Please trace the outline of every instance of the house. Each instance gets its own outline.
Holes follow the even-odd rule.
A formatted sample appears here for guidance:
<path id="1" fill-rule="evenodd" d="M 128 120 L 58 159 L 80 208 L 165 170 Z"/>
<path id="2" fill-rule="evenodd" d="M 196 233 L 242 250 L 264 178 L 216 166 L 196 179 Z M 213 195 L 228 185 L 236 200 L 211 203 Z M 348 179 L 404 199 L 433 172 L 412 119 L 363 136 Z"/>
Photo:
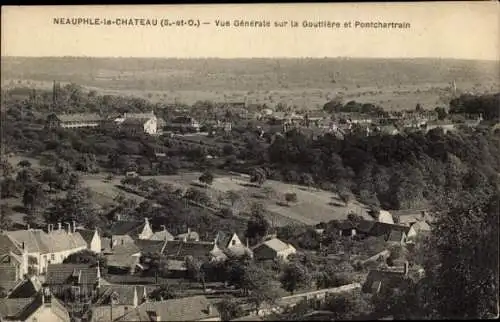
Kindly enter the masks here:
<path id="1" fill-rule="evenodd" d="M 44 289 L 35 296 L 30 298 L 8 298 L 0 299 L 0 321 L 29 321 L 34 322 L 38 321 L 65 322 L 71 322 L 70 317 L 68 312 L 64 305 L 55 297 L 51 295 L 49 289 Z"/>
<path id="2" fill-rule="evenodd" d="M 431 121 L 426 123 L 425 128 L 424 128 L 426 132 L 437 128 L 441 128 L 444 132 L 445 133 L 452 131 L 453 131 L 456 129 L 455 124 L 452 123 L 447 121 Z"/>
<path id="3" fill-rule="evenodd" d="M 195 119 L 193 117 L 185 116 L 179 116 L 172 119 L 172 120 L 167 126 L 170 130 L 177 131 L 186 131 L 199 132 L 201 127 L 199 122 Z"/>
<path id="4" fill-rule="evenodd" d="M 148 287 L 137 285 L 107 285 L 101 287 L 96 301 L 95 302 L 91 311 L 91 321 L 97 322 L 112 321 L 119 318 L 136 308 L 147 300 L 148 294 Z M 155 288 L 152 286 L 151 290 Z"/>
<path id="5" fill-rule="evenodd" d="M 399 267 L 394 269 L 382 269 L 370 270 L 370 271 L 362 287 L 362 293 L 370 293 L 374 295 L 381 295 L 385 294 L 392 289 L 397 288 L 405 287 L 407 282 L 408 272 L 408 267 L 407 263 L 403 267 Z"/>
<path id="6" fill-rule="evenodd" d="M 214 252 L 215 256 L 224 261 L 227 258 L 240 258 L 246 256 L 253 259 L 253 254 L 252 250 L 248 246 L 248 239 L 246 245 L 242 243 L 236 232 L 227 237 L 221 232 L 218 232 L 216 239 L 216 243 L 218 247 Z"/>
<path id="7" fill-rule="evenodd" d="M 148 218 L 145 218 L 143 222 L 141 221 L 129 221 L 121 220 L 114 222 L 110 229 L 111 241 L 113 246 L 124 243 L 132 241 L 136 239 L 149 239 L 153 236 L 153 232 L 150 224 Z"/>
<path id="8" fill-rule="evenodd" d="M 170 265 L 181 267 L 181 262 L 190 257 L 203 262 L 210 261 L 222 261 L 228 258 L 227 257 L 216 241 L 212 242 L 192 241 L 180 241 L 177 240 L 173 241 L 167 241 L 162 250 L 162 255 L 166 256 L 168 260 L 176 260 L 180 263 L 171 262 Z"/>
<path id="9" fill-rule="evenodd" d="M 192 241 L 196 242 L 200 240 L 199 234 L 197 232 L 193 231 L 192 232 L 190 228 L 188 228 L 186 233 L 184 233 L 180 234 L 175 237 L 175 240 L 178 240 L 186 242 Z"/>
<path id="10" fill-rule="evenodd" d="M 176 238 L 168 231 L 167 230 L 165 226 L 163 226 L 163 230 L 158 231 L 153 233 L 153 234 L 150 238 L 150 240 L 172 241 Z"/>
<path id="11" fill-rule="evenodd" d="M 383 125 L 376 127 L 376 130 L 380 133 L 386 135 L 396 135 L 400 132 L 399 131 L 394 125 L 390 124 L 388 125 Z"/>
<path id="12" fill-rule="evenodd" d="M 47 269 L 47 273 L 45 283 L 50 290 L 54 295 L 67 300 L 78 298 L 91 298 L 96 295 L 96 290 L 99 285 L 101 277 L 99 265 L 92 267 L 87 264 L 50 264 Z"/>
<path id="13" fill-rule="evenodd" d="M 389 212 L 385 210 L 380 210 L 377 212 L 369 212 L 369 216 L 370 214 L 373 218 L 379 222 L 391 224 L 395 224 L 394 223 L 393 215 Z"/>
<path id="14" fill-rule="evenodd" d="M 411 227 L 406 226 L 402 225 L 371 221 L 361 220 L 356 223 L 356 228 L 357 234 L 362 234 L 366 236 L 380 237 L 389 242 L 394 242 L 402 244 L 406 242 L 411 229 Z"/>
<path id="15" fill-rule="evenodd" d="M 97 228 L 93 230 L 89 229 L 79 229 L 77 230 L 79 234 L 80 234 L 87 244 L 87 249 L 88 249 L 95 253 L 101 253 L 103 246 L 101 243 L 101 237 L 99 232 Z"/>
<path id="16" fill-rule="evenodd" d="M 139 262 L 141 254 L 141 249 L 133 242 L 127 243 L 115 245 L 112 249 L 106 250 L 105 255 L 108 271 L 109 273 L 120 274 L 133 274 Z"/>
<path id="17" fill-rule="evenodd" d="M 96 127 L 101 126 L 104 120 L 100 115 L 94 113 L 78 114 L 57 114 L 53 113 L 48 115 L 46 120 L 46 124 L 48 128 L 55 128 L 59 127 L 64 128 L 75 128 L 92 127 Z"/>
<path id="18" fill-rule="evenodd" d="M 287 260 L 288 256 L 296 253 L 296 249 L 292 245 L 285 243 L 280 240 L 276 238 L 272 238 L 260 244 L 253 248 L 253 252 L 255 260 L 272 260 L 276 259 Z"/>
<path id="19" fill-rule="evenodd" d="M 217 308 L 204 296 L 200 295 L 201 296 L 196 296 L 153 302 L 146 302 L 122 317 L 115 321 L 221 321 L 221 316 Z"/>
<path id="20" fill-rule="evenodd" d="M 39 229 L 30 229 L 5 232 L 8 236 L 19 244 L 24 244 L 28 257 L 28 264 L 29 268 L 38 274 L 44 274 L 49 264 L 54 264 L 61 263 L 71 254 L 87 249 L 87 244 L 80 234 L 75 230 L 76 223 L 67 223 L 67 229 L 63 229 L 61 223 L 58 224 L 58 229 L 53 229 L 53 225 L 49 224 L 46 232 Z"/>
<path id="21" fill-rule="evenodd" d="M 20 282 L 28 272 L 28 254 L 22 243 L 20 244 L 11 239 L 5 234 L 0 234 L 0 287 L 4 292 L 8 292 Z"/>
<path id="22" fill-rule="evenodd" d="M 116 125 L 117 125 L 124 131 L 135 134 L 140 133 L 144 133 L 152 135 L 156 135 L 158 128 L 158 119 L 152 110 L 151 112 L 147 113 L 124 113 L 122 117 L 119 117 L 114 120 Z"/>

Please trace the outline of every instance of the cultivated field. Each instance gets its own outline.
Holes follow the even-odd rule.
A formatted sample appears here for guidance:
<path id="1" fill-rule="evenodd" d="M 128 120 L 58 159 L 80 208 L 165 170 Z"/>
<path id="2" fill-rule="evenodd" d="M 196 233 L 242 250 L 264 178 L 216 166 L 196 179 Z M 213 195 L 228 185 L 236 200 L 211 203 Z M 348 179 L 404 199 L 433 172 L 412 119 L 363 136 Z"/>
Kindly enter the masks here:
<path id="1" fill-rule="evenodd" d="M 498 90 L 498 62 L 430 59 L 353 59 L 340 58 L 308 59 L 138 59 L 119 58 L 109 59 L 85 58 L 26 58 L 2 57 L 2 88 L 23 85 L 50 89 L 53 80 L 64 82 L 73 82 L 100 93 L 138 96 L 165 104 L 182 103 L 191 104 L 199 100 L 209 100 L 217 102 L 237 101 L 274 106 L 280 103 L 296 106 L 301 109 L 317 109 L 333 97 L 340 96 L 347 100 L 379 104 L 388 109 L 413 109 L 417 103 L 428 109 L 446 104 L 450 95 L 449 84 L 454 80 L 459 91 L 481 92 Z"/>

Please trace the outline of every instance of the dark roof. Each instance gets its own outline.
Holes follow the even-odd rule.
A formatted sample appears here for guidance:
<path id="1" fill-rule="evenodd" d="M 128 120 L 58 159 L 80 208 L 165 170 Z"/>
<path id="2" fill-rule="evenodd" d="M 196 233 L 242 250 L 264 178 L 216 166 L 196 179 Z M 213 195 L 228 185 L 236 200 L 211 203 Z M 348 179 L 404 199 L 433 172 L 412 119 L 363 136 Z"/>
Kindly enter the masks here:
<path id="1" fill-rule="evenodd" d="M 15 242 L 5 234 L 0 234 L 0 255 L 7 254 L 11 253 L 12 252 L 17 255 L 22 255 L 21 245 L 19 243 Z"/>
<path id="2" fill-rule="evenodd" d="M 14 318 L 21 314 L 23 310 L 33 302 L 33 298 L 4 298 L 0 300 L 0 316 L 2 319 L 9 318 Z"/>
<path id="3" fill-rule="evenodd" d="M 17 275 L 17 270 L 15 266 L 8 264 L 1 264 L 0 267 L 0 287 L 4 289 L 6 291 L 8 291 L 15 287 L 19 282 L 16 275 Z"/>
<path id="4" fill-rule="evenodd" d="M 404 273 L 400 271 L 376 270 L 371 270 L 368 275 L 365 282 L 362 287 L 362 292 L 367 293 L 372 293 L 374 285 L 380 284 L 381 288 L 380 292 L 382 293 L 389 289 L 400 287 L 405 285 L 404 283 L 406 279 Z"/>
<path id="5" fill-rule="evenodd" d="M 56 117 L 62 122 L 89 122 L 102 121 L 103 119 L 101 116 L 95 113 L 88 113 L 82 114 L 84 113 L 80 114 L 57 114 Z"/>
<path id="6" fill-rule="evenodd" d="M 78 232 L 80 234 L 87 244 L 87 245 L 91 245 L 90 244 L 93 238 L 96 231 L 97 230 L 85 229 L 79 229 Z"/>
<path id="7" fill-rule="evenodd" d="M 144 303 L 134 310 L 122 317 L 122 321 L 152 321 L 152 312 L 163 321 L 193 321 L 212 318 L 220 318 L 220 314 L 216 307 L 215 308 L 205 296 L 202 295 L 198 296 L 188 297 L 161 301 Z"/>
<path id="8" fill-rule="evenodd" d="M 75 279 L 81 284 L 93 284 L 97 282 L 98 278 L 97 267 L 91 267 L 85 264 L 49 264 L 47 270 L 46 283 L 54 285 L 67 284 L 71 284 L 71 280 Z"/>
<path id="9" fill-rule="evenodd" d="M 409 231 L 410 227 L 401 225 L 378 222 L 374 222 L 376 223 L 374 224 L 369 232 L 370 235 L 380 237 L 382 236 L 385 237 L 387 241 L 390 237 L 392 235 L 397 237 L 397 235 L 401 236 L 402 233 L 406 233 L 406 235 Z"/>
<path id="10" fill-rule="evenodd" d="M 10 298 L 0 299 L 0 318 L 7 318 L 15 320 L 25 321 L 26 320 L 43 305 L 43 301 L 41 291 L 36 296 L 29 298 L 18 298 L 12 299 Z M 50 308 L 54 314 L 58 316 L 59 321 L 70 321 L 69 315 L 63 304 L 62 304 L 52 295 Z"/>
<path id="11" fill-rule="evenodd" d="M 135 267 L 135 265 L 139 263 L 139 257 L 137 256 L 132 256 L 128 254 L 115 254 L 117 255 L 111 254 L 113 255 L 107 255 L 106 258 L 107 265 L 108 267 L 129 268 Z"/>
<path id="12" fill-rule="evenodd" d="M 135 241 L 136 246 L 139 248 L 141 253 L 162 253 L 163 248 L 166 242 L 163 240 L 143 240 L 139 239 Z"/>
<path id="13" fill-rule="evenodd" d="M 107 305 L 111 304 L 111 296 L 114 292 L 117 302 L 113 303 L 115 305 L 134 305 L 134 292 L 137 292 L 137 304 L 142 303 L 142 299 L 145 291 L 145 286 L 127 285 L 105 285 L 100 288 L 100 295 L 95 304 L 98 305 Z"/>
<path id="14" fill-rule="evenodd" d="M 139 253 L 141 250 L 136 244 L 135 242 L 126 242 L 122 244 L 119 243 L 111 249 L 111 253 L 115 255 L 126 255 L 131 256 L 131 255 Z"/>
<path id="15" fill-rule="evenodd" d="M 11 292 L 8 297 L 11 298 L 27 298 L 35 296 L 41 289 L 41 284 L 39 280 L 35 278 L 28 278 L 30 279 L 26 279 L 16 286 Z"/>
<path id="16" fill-rule="evenodd" d="M 110 230 L 110 234 L 113 235 L 134 235 L 138 234 L 140 230 L 144 227 L 145 223 L 144 221 L 117 221 L 111 226 Z"/>
<path id="17" fill-rule="evenodd" d="M 152 118 L 126 118 L 122 123 L 122 125 L 128 125 L 141 126 L 145 124 L 145 123 L 151 119 Z"/>
<path id="18" fill-rule="evenodd" d="M 182 258 L 187 256 L 191 256 L 195 258 L 205 258 L 210 257 L 210 253 L 214 247 L 215 243 L 205 242 L 194 242 L 172 241 L 167 241 L 162 253 L 167 256 L 173 257 L 177 257 Z"/>

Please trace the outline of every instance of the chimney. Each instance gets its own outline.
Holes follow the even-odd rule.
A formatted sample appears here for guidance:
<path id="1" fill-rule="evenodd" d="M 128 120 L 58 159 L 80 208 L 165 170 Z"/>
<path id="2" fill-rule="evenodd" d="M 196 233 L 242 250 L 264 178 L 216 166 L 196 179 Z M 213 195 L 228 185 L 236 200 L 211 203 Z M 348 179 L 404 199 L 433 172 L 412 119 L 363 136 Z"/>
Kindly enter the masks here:
<path id="1" fill-rule="evenodd" d="M 246 241 L 246 247 L 249 248 L 249 240 L 247 236 Z"/>
<path id="2" fill-rule="evenodd" d="M 404 276 L 407 276 L 408 275 L 409 265 L 408 261 L 405 261 L 404 264 Z"/>
<path id="3" fill-rule="evenodd" d="M 72 232 L 75 233 L 76 231 L 76 221 L 73 220 L 73 222 L 72 220 L 73 228 Z"/>
<path id="4" fill-rule="evenodd" d="M 61 230 L 62 229 L 62 225 L 61 222 L 58 222 L 58 230 Z"/>
<path id="5" fill-rule="evenodd" d="M 67 227 L 67 230 L 68 234 L 71 233 L 71 223 L 66 223 Z"/>
<path id="6" fill-rule="evenodd" d="M 208 304 L 207 307 L 207 313 L 208 315 L 212 314 L 212 308 L 210 304 Z"/>
<path id="7" fill-rule="evenodd" d="M 27 230 L 30 230 L 30 226 L 31 225 L 27 224 Z"/>
<path id="8" fill-rule="evenodd" d="M 189 235 L 191 232 L 191 230 L 189 226 L 187 229 L 187 234 Z M 189 237 L 189 236 L 188 235 L 188 237 Z"/>

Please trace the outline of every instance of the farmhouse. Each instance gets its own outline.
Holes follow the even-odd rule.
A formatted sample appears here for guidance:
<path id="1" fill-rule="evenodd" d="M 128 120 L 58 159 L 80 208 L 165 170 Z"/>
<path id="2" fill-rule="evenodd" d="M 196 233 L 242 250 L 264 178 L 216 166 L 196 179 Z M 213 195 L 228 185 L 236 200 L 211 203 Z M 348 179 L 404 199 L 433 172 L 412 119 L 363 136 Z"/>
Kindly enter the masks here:
<path id="1" fill-rule="evenodd" d="M 57 230 L 53 230 L 51 225 L 48 226 L 48 232 L 38 229 L 31 229 L 5 232 L 9 237 L 20 244 L 24 244 L 28 257 L 29 268 L 38 274 L 42 274 L 46 272 L 47 264 L 53 264 L 62 263 L 65 258 L 72 254 L 87 248 L 87 244 L 80 234 L 74 230 L 75 223 L 73 223 L 73 230 L 69 222 L 67 230 L 63 229 L 60 222 Z"/>
<path id="2" fill-rule="evenodd" d="M 100 115 L 94 113 L 92 114 L 58 114 L 52 113 L 47 116 L 46 123 L 47 128 L 55 128 L 59 127 L 64 128 L 75 128 L 92 127 L 96 127 L 101 126 L 104 120 Z"/>
<path id="3" fill-rule="evenodd" d="M 24 275 L 28 273 L 28 255 L 22 244 L 15 242 L 6 235 L 1 233 L 0 238 L 0 287 L 6 292 L 13 288 L 18 283 L 23 279 Z"/>
<path id="4" fill-rule="evenodd" d="M 115 121 L 120 127 L 122 131 L 133 134 L 144 133 L 151 135 L 157 134 L 158 126 L 158 119 L 155 115 L 153 111 L 149 113 L 124 113 L 123 117 L 115 119 Z"/>
<path id="5" fill-rule="evenodd" d="M 192 117 L 184 116 L 180 116 L 175 118 L 166 126 L 171 130 L 176 131 L 181 131 L 185 130 L 186 131 L 199 132 L 200 130 L 200 124 L 197 120 Z"/>
<path id="6" fill-rule="evenodd" d="M 265 260 L 269 260 L 280 259 L 286 261 L 289 255 L 296 253 L 296 249 L 292 245 L 285 243 L 280 240 L 276 238 L 272 238 L 260 244 L 253 248 L 254 259 L 260 261 Z"/>
<path id="7" fill-rule="evenodd" d="M 140 221 L 127 221 L 121 220 L 117 221 L 111 226 L 110 230 L 112 246 L 119 244 L 123 244 L 125 240 L 126 241 L 137 239 L 149 239 L 153 236 L 153 232 L 149 222 L 148 218 L 144 218 L 144 222 Z"/>
<path id="8" fill-rule="evenodd" d="M 61 298 L 68 297 L 79 297 L 81 296 L 89 298 L 95 295 L 96 288 L 98 287 L 101 275 L 99 266 L 91 267 L 87 264 L 50 264 L 48 266 L 45 284 L 49 287 L 51 293 Z"/>
<path id="9" fill-rule="evenodd" d="M 221 315 L 215 306 L 204 296 L 200 295 L 201 296 L 194 296 L 155 302 L 145 302 L 132 311 L 120 318 L 119 321 L 221 321 Z"/>
<path id="10" fill-rule="evenodd" d="M 158 231 L 153 233 L 153 234 L 150 238 L 150 240 L 163 241 L 171 241 L 175 239 L 175 237 L 168 231 L 167 231 L 166 227 L 163 227 L 163 230 Z"/>
<path id="11" fill-rule="evenodd" d="M 0 299 L 0 321 L 42 321 L 65 322 L 69 322 L 70 320 L 69 313 L 63 304 L 53 296 L 50 293 L 49 289 L 44 289 L 35 296 L 28 298 L 8 298 Z"/>

